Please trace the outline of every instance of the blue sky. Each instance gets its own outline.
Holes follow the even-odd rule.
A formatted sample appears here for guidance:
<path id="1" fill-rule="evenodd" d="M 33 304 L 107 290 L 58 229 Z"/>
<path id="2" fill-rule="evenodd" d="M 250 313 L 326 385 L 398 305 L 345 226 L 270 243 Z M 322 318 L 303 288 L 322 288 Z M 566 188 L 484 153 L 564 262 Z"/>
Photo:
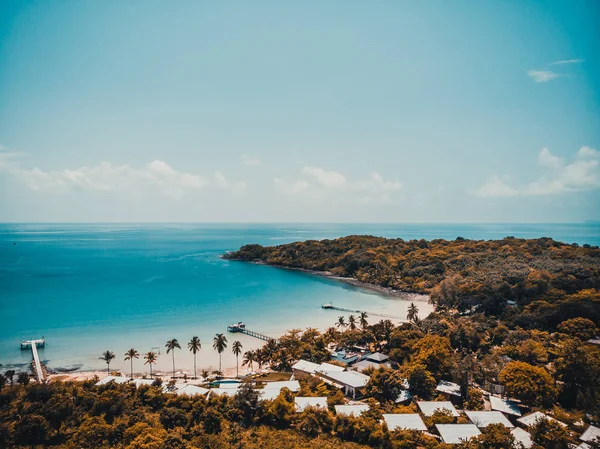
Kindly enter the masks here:
<path id="1" fill-rule="evenodd" d="M 48 1 L 4 0 L 0 10 L 0 221 L 417 222 L 566 222 L 600 219 L 600 4 L 596 1 L 488 1 L 274 2 Z"/>

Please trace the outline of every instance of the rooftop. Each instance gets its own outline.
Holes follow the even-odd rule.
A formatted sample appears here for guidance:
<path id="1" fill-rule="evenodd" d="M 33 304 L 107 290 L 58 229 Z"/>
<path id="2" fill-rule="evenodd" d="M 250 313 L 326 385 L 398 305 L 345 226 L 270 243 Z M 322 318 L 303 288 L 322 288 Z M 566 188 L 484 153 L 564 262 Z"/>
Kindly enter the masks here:
<path id="1" fill-rule="evenodd" d="M 508 428 L 513 428 L 514 426 L 501 412 L 497 411 L 465 411 L 465 413 L 469 418 L 473 424 L 480 428 L 484 428 L 490 424 L 502 424 Z"/>
<path id="2" fill-rule="evenodd" d="M 499 398 L 494 396 L 490 396 L 490 401 L 492 410 L 496 410 L 508 414 L 517 416 L 521 416 L 520 410 L 516 402 L 507 399 Z"/>
<path id="3" fill-rule="evenodd" d="M 314 407 L 327 408 L 327 397 L 295 397 L 295 407 L 297 412 L 302 412 L 308 407 Z"/>
<path id="4" fill-rule="evenodd" d="M 320 373 L 336 382 L 354 388 L 361 388 L 367 385 L 370 379 L 370 377 L 355 371 L 328 371 Z"/>
<path id="5" fill-rule="evenodd" d="M 368 404 L 356 404 L 352 405 L 335 405 L 336 415 L 346 415 L 350 416 L 359 417 L 364 411 L 368 411 L 370 408 Z"/>
<path id="6" fill-rule="evenodd" d="M 327 372 L 340 371 L 340 372 L 345 370 L 345 368 L 337 365 L 330 364 L 325 362 L 325 363 L 320 364 L 315 370 L 317 372 Z"/>
<path id="7" fill-rule="evenodd" d="M 266 383 L 265 387 L 263 388 L 268 389 L 276 389 L 281 390 L 282 388 L 286 388 L 293 392 L 297 392 L 300 388 L 300 383 L 296 380 L 292 380 L 294 381 L 275 381 Z"/>
<path id="8" fill-rule="evenodd" d="M 457 384 L 449 381 L 441 380 L 438 384 L 436 388 L 436 391 L 456 396 L 460 397 L 462 396 L 461 391 L 461 387 Z"/>
<path id="9" fill-rule="evenodd" d="M 380 352 L 376 352 L 371 354 L 366 354 L 363 358 L 364 360 L 368 360 L 380 363 L 386 362 L 389 358 L 390 357 Z"/>
<path id="10" fill-rule="evenodd" d="M 539 420 L 545 419 L 557 422 L 564 427 L 567 425 L 541 412 L 537 411 L 532 413 L 531 413 L 520 418 L 516 420 L 527 427 L 535 425 Z"/>
<path id="11" fill-rule="evenodd" d="M 588 442 L 591 442 L 595 440 L 600 438 L 600 428 L 590 425 L 582 435 L 581 434 L 580 440 Z"/>
<path id="12" fill-rule="evenodd" d="M 113 376 L 109 375 L 95 384 L 96 386 L 108 384 L 110 382 L 114 382 L 118 384 L 125 383 L 131 380 L 127 377 L 121 376 Z"/>
<path id="13" fill-rule="evenodd" d="M 376 362 L 368 360 L 362 360 L 352 365 L 352 369 L 354 369 L 360 372 L 362 372 L 368 369 L 372 368 L 377 369 L 383 367 L 391 367 L 391 366 L 388 362 L 382 363 Z"/>
<path id="14" fill-rule="evenodd" d="M 205 395 L 210 391 L 208 389 L 194 385 L 192 385 L 188 384 L 180 387 L 176 392 L 177 396 L 178 395 L 198 396 Z"/>
<path id="15" fill-rule="evenodd" d="M 475 424 L 436 424 L 436 427 L 444 443 L 451 444 L 458 444 L 477 436 L 481 433 Z"/>
<path id="16" fill-rule="evenodd" d="M 512 429 L 511 432 L 514 437 L 516 442 L 521 443 L 525 449 L 529 449 L 533 446 L 533 442 L 529 433 L 525 430 L 517 427 L 517 428 Z"/>
<path id="17" fill-rule="evenodd" d="M 459 414 L 454 406 L 451 402 L 447 401 L 418 401 L 417 404 L 421 411 L 425 416 L 432 416 L 435 411 L 439 409 L 445 409 L 450 411 L 454 417 L 458 417 Z"/>
<path id="18" fill-rule="evenodd" d="M 389 429 L 389 430 L 404 429 L 412 430 L 427 431 L 427 428 L 419 414 L 384 414 L 383 417 Z"/>
<path id="19" fill-rule="evenodd" d="M 298 360 L 292 367 L 293 370 L 297 370 L 312 374 L 315 372 L 315 371 L 319 366 L 320 365 L 306 360 Z"/>
<path id="20" fill-rule="evenodd" d="M 274 388 L 264 388 L 266 389 L 258 390 L 259 394 L 259 398 L 262 400 L 272 400 L 276 399 L 279 395 L 281 391 L 282 390 L 278 388 L 272 389 Z"/>

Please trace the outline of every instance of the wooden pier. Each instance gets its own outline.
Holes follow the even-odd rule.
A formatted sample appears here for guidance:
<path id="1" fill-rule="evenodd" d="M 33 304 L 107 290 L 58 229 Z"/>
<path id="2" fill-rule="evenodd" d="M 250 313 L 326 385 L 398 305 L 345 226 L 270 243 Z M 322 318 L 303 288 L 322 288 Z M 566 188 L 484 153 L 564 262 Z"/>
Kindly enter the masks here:
<path id="1" fill-rule="evenodd" d="M 246 335 L 266 341 L 274 340 L 277 341 L 277 339 L 255 331 L 246 328 L 244 323 L 240 323 L 229 325 L 227 328 L 228 332 L 237 333 L 242 333 Z"/>
<path id="2" fill-rule="evenodd" d="M 42 348 L 45 347 L 45 339 L 38 339 L 40 340 L 21 341 L 21 350 L 31 349 L 33 358 L 33 362 L 32 364 L 37 378 L 40 383 L 44 381 L 44 372 L 39 357 L 37 349 L 38 347 Z"/>
<path id="3" fill-rule="evenodd" d="M 376 312 L 362 311 L 343 307 L 335 306 L 332 303 L 322 305 L 323 310 L 324 309 L 336 310 L 340 311 L 360 314 L 364 312 L 369 316 L 373 316 L 394 319 L 403 322 L 407 322 L 409 321 L 405 318 L 395 315 Z"/>

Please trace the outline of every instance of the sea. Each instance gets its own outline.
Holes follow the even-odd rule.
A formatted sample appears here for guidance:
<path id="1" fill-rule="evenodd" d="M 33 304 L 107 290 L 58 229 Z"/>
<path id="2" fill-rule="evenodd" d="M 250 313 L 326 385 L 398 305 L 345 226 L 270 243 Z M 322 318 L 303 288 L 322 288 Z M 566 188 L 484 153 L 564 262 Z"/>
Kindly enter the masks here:
<path id="1" fill-rule="evenodd" d="M 548 237 L 568 243 L 600 245 L 600 223 L 576 224 L 0 224 L 0 372 L 9 368 L 26 369 L 31 361 L 30 351 L 20 349 L 21 340 L 45 338 L 47 346 L 39 351 L 48 368 L 91 370 L 106 367 L 99 358 L 103 351 L 110 350 L 117 354 L 112 367 L 129 371 L 129 362 L 124 361 L 124 352 L 133 347 L 142 355 L 151 350 L 160 354 L 156 370 L 169 370 L 173 355 L 165 353 L 165 342 L 176 337 L 182 348 L 175 352 L 176 369 L 190 370 L 194 361 L 186 343 L 195 335 L 203 342 L 197 361 L 198 369 L 217 369 L 218 357 L 211 345 L 216 333 L 225 333 L 230 345 L 223 355 L 223 367 L 235 366 L 236 360 L 229 348 L 235 339 L 243 343 L 244 351 L 261 346 L 265 342 L 245 335 L 227 333 L 227 325 L 241 321 L 250 329 L 275 337 L 291 329 L 324 328 L 334 325 L 341 312 L 322 309 L 323 303 L 380 314 L 405 316 L 410 302 L 352 286 L 336 280 L 295 271 L 221 259 L 221 255 L 250 243 L 273 245 L 312 239 L 328 239 L 357 234 L 409 239 L 495 239 L 511 236 L 525 238 Z M 422 317 L 431 312 L 431 306 L 424 300 L 416 304 Z M 135 361 L 134 372 L 142 373 L 149 369 L 141 357 Z M 369 320 L 381 320 L 372 315 Z"/>

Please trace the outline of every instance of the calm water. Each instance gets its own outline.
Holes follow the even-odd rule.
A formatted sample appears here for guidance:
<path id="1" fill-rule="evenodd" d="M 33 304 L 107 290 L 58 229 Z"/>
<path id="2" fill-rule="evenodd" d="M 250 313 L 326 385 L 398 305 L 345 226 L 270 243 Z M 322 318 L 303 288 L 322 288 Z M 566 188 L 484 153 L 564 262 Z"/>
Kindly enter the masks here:
<path id="1" fill-rule="evenodd" d="M 183 348 L 177 355 L 177 366 L 190 369 L 191 359 L 185 345 L 191 336 L 198 335 L 205 346 L 198 359 L 198 367 L 216 366 L 217 360 L 210 346 L 215 332 L 224 332 L 228 323 L 244 320 L 251 329 L 274 335 L 295 327 L 326 327 L 335 323 L 338 313 L 321 309 L 320 305 L 329 301 L 349 307 L 405 315 L 407 302 L 383 297 L 334 281 L 300 273 L 219 259 L 222 253 L 248 243 L 271 245 L 301 240 L 331 238 L 352 234 L 367 234 L 408 239 L 457 238 L 494 239 L 510 235 L 529 238 L 545 236 L 568 242 L 600 244 L 600 224 L 520 225 L 212 225 L 78 225 L 53 224 L 2 224 L 0 231 L 0 364 L 29 364 L 30 352 L 19 350 L 19 340 L 45 336 L 49 345 L 40 354 L 53 367 L 82 363 L 85 368 L 101 368 L 100 353 L 108 348 L 117 354 L 116 367 L 126 367 L 121 355 L 132 346 L 142 353 L 160 346 L 159 370 L 170 367 L 170 357 L 163 354 L 166 339 L 178 338 Z M 260 341 L 240 335 L 245 350 L 259 345 Z M 422 313 L 430 311 L 428 303 L 418 303 Z M 231 365 L 233 358 L 227 351 L 224 363 Z"/>

